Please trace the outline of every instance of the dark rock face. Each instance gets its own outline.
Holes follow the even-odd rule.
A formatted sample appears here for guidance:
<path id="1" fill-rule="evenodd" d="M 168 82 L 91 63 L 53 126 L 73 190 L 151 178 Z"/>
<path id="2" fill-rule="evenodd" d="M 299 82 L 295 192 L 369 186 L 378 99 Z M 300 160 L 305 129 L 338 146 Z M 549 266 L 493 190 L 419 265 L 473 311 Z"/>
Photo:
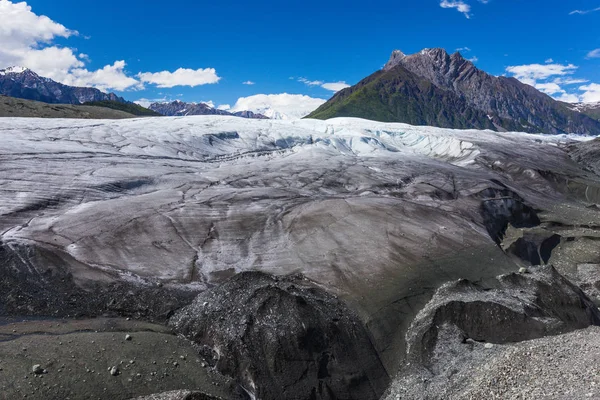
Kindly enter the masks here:
<path id="1" fill-rule="evenodd" d="M 337 298 L 311 285 L 301 277 L 279 278 L 256 272 L 245 272 L 237 275 L 220 286 L 200 294 L 191 305 L 176 313 L 170 320 L 170 325 L 178 332 L 200 345 L 206 358 L 212 358 L 220 372 L 237 378 L 246 391 L 257 399 L 379 399 L 389 382 L 389 378 L 364 328 L 356 315 Z"/>
<path id="2" fill-rule="evenodd" d="M 125 103 L 127 101 L 113 93 L 108 94 L 94 88 L 76 87 L 65 85 L 48 78 L 41 77 L 34 72 L 28 69 L 22 71 L 14 72 L 10 69 L 0 70 L 0 94 L 7 96 L 56 104 L 82 104 L 86 102 L 103 101 L 113 101 Z"/>
<path id="3" fill-rule="evenodd" d="M 237 112 L 234 112 L 233 115 L 244 118 L 257 119 L 269 119 L 269 118 L 262 114 L 255 113 L 251 111 L 241 111 Z"/>
<path id="4" fill-rule="evenodd" d="M 436 293 L 431 301 L 418 315 L 407 334 L 409 360 L 423 366 L 433 365 L 444 353 L 444 347 L 450 345 L 445 338 L 449 337 L 463 341 L 470 339 L 481 342 L 502 343 L 516 342 L 564 333 L 594 325 L 600 325 L 600 312 L 588 297 L 576 286 L 562 276 L 552 267 L 533 267 L 530 273 L 503 275 L 486 287 L 462 280 L 444 285 Z"/>
<path id="5" fill-rule="evenodd" d="M 149 106 L 149 109 L 165 116 L 178 116 L 201 115 L 219 115 L 234 116 L 253 119 L 270 119 L 262 114 L 257 114 L 250 111 L 244 111 L 232 113 L 224 110 L 220 110 L 203 103 L 188 103 L 179 101 L 175 101 L 170 103 L 154 103 Z"/>
<path id="6" fill-rule="evenodd" d="M 356 116 L 367 117 L 371 113 L 372 119 L 412 123 L 422 118 L 427 124 L 444 127 L 504 130 L 554 134 L 570 133 L 600 135 L 600 122 L 566 105 L 513 78 L 496 77 L 478 69 L 473 63 L 465 59 L 458 53 L 449 55 L 444 49 L 424 49 L 416 54 L 408 56 L 395 50 L 385 67 L 353 87 L 337 93 L 330 101 L 311 114 L 313 118 L 340 116 Z M 402 97 L 398 96 L 405 86 L 410 86 L 409 95 Z M 388 112 L 383 114 L 369 109 L 374 104 Z M 323 113 L 333 107 L 335 112 Z"/>
<path id="7" fill-rule="evenodd" d="M 510 190 L 487 189 L 479 194 L 482 200 L 481 211 L 487 231 L 492 239 L 499 245 L 502 241 L 509 224 L 515 227 L 532 227 L 540 224 L 540 220 L 535 211 L 530 207 L 526 205 L 521 197 Z"/>
<path id="8" fill-rule="evenodd" d="M 34 246 L 0 243 L 0 315 L 5 316 L 81 317 L 116 316 L 142 318 L 149 321 L 162 322 L 166 321 L 174 311 L 189 303 L 197 293 L 187 290 L 173 289 L 149 283 L 141 285 L 137 282 L 128 282 L 116 276 L 107 276 L 96 282 L 76 282 L 69 268 L 74 267 L 68 258 Z"/>
<path id="9" fill-rule="evenodd" d="M 513 121 L 527 131 L 557 134 L 563 133 L 596 134 L 600 133 L 600 125 L 586 116 L 574 111 L 532 87 L 513 78 L 497 77 L 488 74 L 476 68 L 473 63 L 465 59 L 458 52 L 450 55 L 443 49 L 428 49 L 417 54 L 399 59 L 399 64 L 418 75 L 431 81 L 438 87 L 455 92 L 469 103 L 475 109 Z"/>

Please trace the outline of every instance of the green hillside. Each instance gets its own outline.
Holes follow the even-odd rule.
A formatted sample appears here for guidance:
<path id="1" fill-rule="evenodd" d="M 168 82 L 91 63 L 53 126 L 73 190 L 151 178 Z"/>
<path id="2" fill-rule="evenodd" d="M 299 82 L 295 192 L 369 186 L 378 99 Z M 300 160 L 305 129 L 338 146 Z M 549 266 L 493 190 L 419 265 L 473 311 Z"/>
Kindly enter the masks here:
<path id="1" fill-rule="evenodd" d="M 141 106 L 134 103 L 123 103 L 114 101 L 110 101 L 105 101 L 87 102 L 83 105 L 92 106 L 103 107 L 121 111 L 138 116 L 161 116 L 161 114 Z"/>

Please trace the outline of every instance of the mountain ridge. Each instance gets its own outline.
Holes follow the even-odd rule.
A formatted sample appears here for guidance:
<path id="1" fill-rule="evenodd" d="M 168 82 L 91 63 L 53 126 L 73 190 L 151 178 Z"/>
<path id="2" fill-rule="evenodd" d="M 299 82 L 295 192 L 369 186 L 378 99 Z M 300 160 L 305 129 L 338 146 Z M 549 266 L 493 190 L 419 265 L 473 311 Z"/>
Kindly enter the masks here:
<path id="1" fill-rule="evenodd" d="M 382 70 L 376 72 L 352 87 L 338 92 L 326 103 L 310 114 L 308 118 L 325 119 L 338 116 L 354 116 L 388 122 L 402 122 L 419 125 L 431 125 L 447 128 L 493 129 L 499 131 L 519 131 L 554 134 L 571 133 L 600 135 L 600 122 L 575 111 L 528 85 L 522 83 L 514 78 L 496 77 L 480 70 L 458 52 L 450 55 L 444 49 L 433 48 L 411 55 L 395 50 Z M 484 122 L 483 115 L 490 123 Z"/>
<path id="2" fill-rule="evenodd" d="M 43 77 L 28 68 L 12 66 L 4 69 L 0 69 L 0 94 L 11 97 L 48 103 L 53 104 L 72 104 L 76 105 L 88 102 L 103 101 L 114 101 L 122 103 L 128 103 L 124 98 L 120 97 L 113 93 L 105 93 L 95 88 L 70 86 L 55 81 L 49 78 Z"/>
<path id="3" fill-rule="evenodd" d="M 255 113 L 251 111 L 245 111 L 231 112 L 215 108 L 205 103 L 189 103 L 177 100 L 171 102 L 157 103 L 152 103 L 148 108 L 153 111 L 165 116 L 177 116 L 200 115 L 214 115 L 233 116 L 252 119 L 270 119 L 262 114 Z"/>

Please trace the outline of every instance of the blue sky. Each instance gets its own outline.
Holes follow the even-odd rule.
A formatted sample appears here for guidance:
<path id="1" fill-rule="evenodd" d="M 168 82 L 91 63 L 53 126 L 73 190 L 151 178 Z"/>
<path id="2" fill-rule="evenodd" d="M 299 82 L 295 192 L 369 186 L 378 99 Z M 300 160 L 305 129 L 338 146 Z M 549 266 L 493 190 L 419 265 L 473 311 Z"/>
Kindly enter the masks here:
<path id="1" fill-rule="evenodd" d="M 48 17 L 52 22 L 65 28 L 68 32 L 49 26 L 50 35 L 29 38 L 13 37 L 6 39 L 15 48 L 3 54 L 0 48 L 0 62 L 6 63 L 20 57 L 36 69 L 66 83 L 85 83 L 116 92 L 130 100 L 145 99 L 179 99 L 187 101 L 212 101 L 216 104 L 235 104 L 238 98 L 258 94 L 292 93 L 327 99 L 342 85 L 321 85 L 343 82 L 351 85 L 382 67 L 394 48 L 410 54 L 428 47 L 442 47 L 451 52 L 462 47 L 464 56 L 489 73 L 515 75 L 557 97 L 575 100 L 595 101 L 595 85 L 600 83 L 600 49 L 600 12 L 600 0 L 492 0 L 326 1 L 240 1 L 218 2 L 181 0 L 170 2 L 147 0 L 105 0 L 96 2 L 77 0 L 27 0 L 31 15 Z M 7 11 L 17 5 L 17 1 L 0 0 L 0 40 L 3 26 L 9 19 Z M 56 47 L 57 55 L 43 59 L 34 53 L 46 47 Z M 193 70 L 177 76 L 171 74 L 180 68 Z M 507 70 L 508 67 L 537 65 L 536 67 Z M 30 53 L 18 50 L 18 46 L 28 46 Z M 103 74 L 95 72 L 111 65 Z M 52 65 L 63 59 L 65 65 Z"/>

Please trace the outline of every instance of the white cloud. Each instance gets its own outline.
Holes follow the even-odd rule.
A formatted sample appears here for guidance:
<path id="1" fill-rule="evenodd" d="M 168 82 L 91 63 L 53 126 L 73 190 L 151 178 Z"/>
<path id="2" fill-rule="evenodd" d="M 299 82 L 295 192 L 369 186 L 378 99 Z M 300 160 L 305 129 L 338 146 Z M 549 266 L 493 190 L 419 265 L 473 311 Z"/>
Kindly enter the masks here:
<path id="1" fill-rule="evenodd" d="M 456 51 L 461 52 L 469 52 L 472 50 L 468 47 L 460 47 L 462 48 L 457 48 Z"/>
<path id="2" fill-rule="evenodd" d="M 600 7 L 597 8 L 588 10 L 575 10 L 570 12 L 569 15 L 577 15 L 575 14 L 583 15 L 595 12 L 600 11 Z"/>
<path id="3" fill-rule="evenodd" d="M 239 98 L 236 103 L 230 110 L 234 112 L 247 110 L 266 115 L 267 117 L 281 119 L 298 119 L 307 115 L 323 104 L 326 100 L 317 98 L 313 98 L 305 95 L 291 94 L 283 93 L 281 94 L 259 94 L 247 97 Z"/>
<path id="4" fill-rule="evenodd" d="M 600 58 L 600 48 L 590 51 L 586 56 L 586 58 L 590 59 L 595 58 Z"/>
<path id="5" fill-rule="evenodd" d="M 548 82 L 550 83 L 540 83 L 535 85 L 536 89 L 537 89 L 549 95 L 559 94 L 563 94 L 565 92 L 564 91 L 558 84 L 553 82 Z"/>
<path id="6" fill-rule="evenodd" d="M 566 78 L 566 79 L 561 78 L 557 78 L 552 81 L 555 83 L 561 85 L 569 85 L 585 83 L 589 82 L 589 80 L 583 79 Z"/>
<path id="7" fill-rule="evenodd" d="M 50 78 L 62 83 L 70 85 L 95 87 L 103 91 L 135 89 L 143 88 L 143 82 L 156 83 L 160 87 L 171 87 L 180 85 L 193 86 L 218 82 L 219 78 L 215 70 L 210 68 L 195 70 L 179 69 L 173 73 L 165 72 L 139 74 L 143 77 L 142 82 L 126 73 L 124 61 L 117 61 L 98 70 L 88 70 L 85 64 L 91 61 L 89 55 L 79 52 L 72 48 L 58 46 L 51 43 L 58 38 L 68 38 L 79 34 L 45 16 L 35 14 L 26 2 L 15 3 L 9 0 L 0 0 L 0 68 L 17 65 L 29 68 L 41 76 Z"/>
<path id="8" fill-rule="evenodd" d="M 241 84 L 248 85 L 255 85 L 255 82 L 249 80 L 244 82 Z"/>
<path id="9" fill-rule="evenodd" d="M 549 58 L 545 60 L 545 63 L 548 64 L 554 63 L 554 60 L 551 58 Z"/>
<path id="10" fill-rule="evenodd" d="M 231 109 L 231 106 L 228 104 L 222 104 L 217 107 L 217 109 L 227 111 Z"/>
<path id="11" fill-rule="evenodd" d="M 213 101 L 211 100 L 207 101 L 201 101 L 200 103 L 204 104 L 212 108 L 215 108 L 215 105 Z"/>
<path id="12" fill-rule="evenodd" d="M 325 82 L 317 80 L 313 81 L 311 81 L 305 78 L 301 77 L 297 79 L 299 80 L 298 81 L 310 86 L 320 86 L 324 84 Z"/>
<path id="13" fill-rule="evenodd" d="M 171 88 L 177 86 L 188 86 L 193 87 L 208 84 L 215 84 L 221 79 L 217 74 L 215 68 L 196 69 L 198 70 L 180 68 L 173 72 L 165 71 L 154 73 L 149 72 L 139 73 L 137 76 L 142 82 L 154 84 L 161 88 Z"/>
<path id="14" fill-rule="evenodd" d="M 581 95 L 581 101 L 587 103 L 600 102 L 600 84 L 595 83 L 591 83 L 591 84 L 579 87 L 580 91 L 581 90 L 585 92 Z"/>
<path id="15" fill-rule="evenodd" d="M 506 68 L 507 72 L 512 74 L 516 78 L 524 83 L 534 86 L 537 80 L 543 80 L 553 76 L 562 76 L 572 74 L 576 71 L 578 67 L 572 64 L 565 65 L 557 64 L 528 64 L 530 65 L 512 66 Z"/>
<path id="16" fill-rule="evenodd" d="M 594 83 L 578 87 L 578 93 L 573 93 L 573 89 L 567 91 L 563 86 L 579 84 L 589 82 L 585 79 L 573 78 L 568 76 L 575 73 L 578 67 L 572 64 L 563 65 L 559 64 L 548 64 L 544 65 L 536 64 L 513 66 L 507 68 L 506 71 L 524 83 L 528 84 L 558 100 L 572 103 L 579 102 L 589 102 L 600 101 L 600 85 Z"/>
<path id="17" fill-rule="evenodd" d="M 319 80 L 312 81 L 307 79 L 303 77 L 296 79 L 300 82 L 305 84 L 309 86 L 319 86 L 325 89 L 330 91 L 337 92 L 345 88 L 350 87 L 345 81 L 331 82 L 326 82 Z"/>
<path id="18" fill-rule="evenodd" d="M 473 63 L 475 63 L 479 61 L 478 57 L 475 56 L 467 60 Z"/>
<path id="19" fill-rule="evenodd" d="M 323 88 L 334 92 L 337 92 L 345 88 L 351 87 L 346 82 L 342 81 L 339 82 L 325 83 L 320 86 L 323 87 Z"/>
<path id="20" fill-rule="evenodd" d="M 445 8 L 453 8 L 465 15 L 465 16 L 468 20 L 470 17 L 470 12 L 471 8 L 469 4 L 467 4 L 460 0 L 456 1 L 454 1 L 442 0 L 440 3 L 440 7 Z"/>
<path id="21" fill-rule="evenodd" d="M 127 76 L 124 70 L 126 64 L 124 60 L 117 61 L 112 65 L 107 65 L 101 69 L 94 71 L 89 71 L 83 68 L 72 69 L 69 73 L 60 80 L 67 85 L 76 86 L 95 87 L 104 91 L 114 90 L 123 91 L 131 88 L 142 89 L 143 85 L 135 79 Z"/>

